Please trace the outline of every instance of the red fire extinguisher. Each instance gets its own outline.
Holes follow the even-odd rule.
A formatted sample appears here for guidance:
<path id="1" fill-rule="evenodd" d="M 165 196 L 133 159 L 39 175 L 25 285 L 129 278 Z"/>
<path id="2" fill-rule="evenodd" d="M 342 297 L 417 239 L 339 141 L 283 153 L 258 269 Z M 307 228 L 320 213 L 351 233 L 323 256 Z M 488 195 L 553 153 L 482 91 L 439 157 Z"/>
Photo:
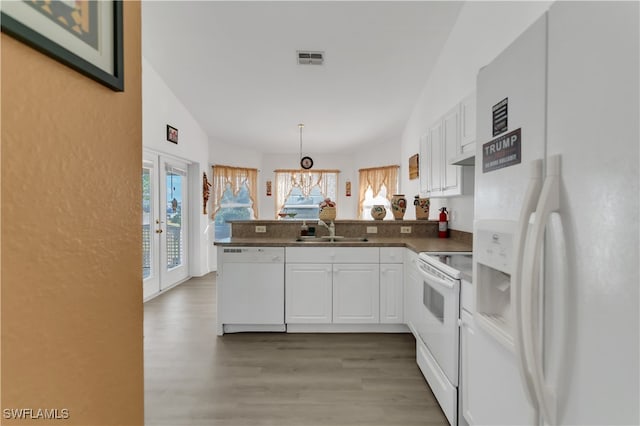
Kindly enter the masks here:
<path id="1" fill-rule="evenodd" d="M 443 207 L 441 208 L 440 209 L 439 220 L 438 237 L 441 238 L 448 238 L 448 214 L 446 208 L 447 207 Z"/>

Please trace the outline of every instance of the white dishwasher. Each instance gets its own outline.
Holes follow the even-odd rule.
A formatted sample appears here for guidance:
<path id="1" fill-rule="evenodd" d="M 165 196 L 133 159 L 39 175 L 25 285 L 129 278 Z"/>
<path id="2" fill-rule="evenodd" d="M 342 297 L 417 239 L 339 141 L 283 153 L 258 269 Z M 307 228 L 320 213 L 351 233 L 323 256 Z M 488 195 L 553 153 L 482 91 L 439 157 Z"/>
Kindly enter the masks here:
<path id="1" fill-rule="evenodd" d="M 285 331 L 284 312 L 284 247 L 223 247 L 219 252 L 217 282 L 218 334 L 248 331 Z"/>

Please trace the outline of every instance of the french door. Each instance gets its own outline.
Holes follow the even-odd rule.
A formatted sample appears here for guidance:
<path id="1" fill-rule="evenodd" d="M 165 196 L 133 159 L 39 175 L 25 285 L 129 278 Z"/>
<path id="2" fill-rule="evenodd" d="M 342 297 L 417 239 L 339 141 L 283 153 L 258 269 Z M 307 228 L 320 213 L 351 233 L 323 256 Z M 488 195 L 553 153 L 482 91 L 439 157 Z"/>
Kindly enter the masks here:
<path id="1" fill-rule="evenodd" d="M 188 218 L 189 214 L 188 185 L 188 164 L 177 160 L 145 151 L 143 158 L 142 177 L 142 210 L 143 294 L 145 299 L 183 280 L 188 277 Z"/>

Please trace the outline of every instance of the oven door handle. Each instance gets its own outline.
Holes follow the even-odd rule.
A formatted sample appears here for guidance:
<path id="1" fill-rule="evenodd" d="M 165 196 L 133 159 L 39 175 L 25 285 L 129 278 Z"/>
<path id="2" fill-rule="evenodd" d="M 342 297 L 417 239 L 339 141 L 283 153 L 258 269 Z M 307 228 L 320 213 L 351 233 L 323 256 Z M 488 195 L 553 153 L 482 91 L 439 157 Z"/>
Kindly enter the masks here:
<path id="1" fill-rule="evenodd" d="M 424 270 L 416 260 L 416 265 L 421 273 L 424 279 L 429 281 L 431 283 L 435 283 L 450 290 L 455 290 L 456 281 L 454 280 L 450 281 L 442 279 Z"/>

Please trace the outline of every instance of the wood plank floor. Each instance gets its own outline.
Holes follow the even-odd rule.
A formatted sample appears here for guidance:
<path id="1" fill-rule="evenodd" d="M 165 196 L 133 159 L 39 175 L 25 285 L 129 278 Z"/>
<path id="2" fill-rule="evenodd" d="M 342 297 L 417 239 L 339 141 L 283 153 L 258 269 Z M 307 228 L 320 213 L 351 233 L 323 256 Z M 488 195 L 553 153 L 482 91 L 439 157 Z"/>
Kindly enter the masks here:
<path id="1" fill-rule="evenodd" d="M 415 363 L 415 342 L 411 334 L 319 334 L 241 333 L 217 337 L 215 333 L 215 273 L 192 279 L 145 304 L 145 425 L 187 426 L 192 425 L 221 425 L 238 426 L 271 425 L 285 426 L 360 425 L 374 426 L 447 425 L 447 421 Z"/>

